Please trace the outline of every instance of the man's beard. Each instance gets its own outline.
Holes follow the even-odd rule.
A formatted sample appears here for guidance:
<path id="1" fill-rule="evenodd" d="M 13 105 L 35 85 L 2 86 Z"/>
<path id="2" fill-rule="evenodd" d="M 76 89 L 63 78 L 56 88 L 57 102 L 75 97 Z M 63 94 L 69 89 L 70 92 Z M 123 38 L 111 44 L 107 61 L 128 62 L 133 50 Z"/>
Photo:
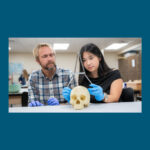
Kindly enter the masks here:
<path id="1" fill-rule="evenodd" d="M 43 65 L 40 63 L 43 69 L 50 71 L 52 71 L 56 68 L 56 64 L 53 62 L 49 62 L 45 65 Z M 53 66 L 52 67 L 48 67 L 49 64 L 53 64 Z"/>

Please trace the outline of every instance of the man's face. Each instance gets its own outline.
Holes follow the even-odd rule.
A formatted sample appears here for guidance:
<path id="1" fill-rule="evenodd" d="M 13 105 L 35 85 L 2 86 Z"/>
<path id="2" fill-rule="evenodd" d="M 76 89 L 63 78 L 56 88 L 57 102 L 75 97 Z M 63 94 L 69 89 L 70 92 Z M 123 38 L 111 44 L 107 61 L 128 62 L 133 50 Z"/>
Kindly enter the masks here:
<path id="1" fill-rule="evenodd" d="M 51 48 L 44 46 L 46 47 L 41 47 L 39 50 L 39 58 L 38 62 L 41 66 L 43 69 L 47 70 L 51 70 L 55 69 L 56 64 L 55 61 L 55 55 Z"/>

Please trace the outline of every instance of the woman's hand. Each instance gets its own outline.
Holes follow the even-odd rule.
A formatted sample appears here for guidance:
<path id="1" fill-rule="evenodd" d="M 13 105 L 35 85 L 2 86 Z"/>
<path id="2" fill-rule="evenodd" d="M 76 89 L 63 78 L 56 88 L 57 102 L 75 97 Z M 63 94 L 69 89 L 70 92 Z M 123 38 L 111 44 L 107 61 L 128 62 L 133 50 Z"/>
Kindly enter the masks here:
<path id="1" fill-rule="evenodd" d="M 93 88 L 88 88 L 88 90 L 91 96 L 92 95 L 96 97 L 94 98 L 98 101 L 102 101 L 104 99 L 104 95 L 102 87 L 95 84 L 90 84 L 89 86 Z"/>
<path id="2" fill-rule="evenodd" d="M 62 94 L 66 101 L 67 99 L 68 102 L 69 104 L 70 98 L 71 89 L 69 87 L 65 87 L 62 92 Z"/>

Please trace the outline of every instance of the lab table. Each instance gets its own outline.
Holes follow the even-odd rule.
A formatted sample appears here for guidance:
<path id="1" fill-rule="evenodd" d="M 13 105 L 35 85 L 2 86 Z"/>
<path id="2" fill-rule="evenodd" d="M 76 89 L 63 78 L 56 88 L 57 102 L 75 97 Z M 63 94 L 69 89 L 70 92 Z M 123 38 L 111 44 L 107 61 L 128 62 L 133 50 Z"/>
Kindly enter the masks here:
<path id="1" fill-rule="evenodd" d="M 22 95 L 24 92 L 28 92 L 28 88 L 26 86 L 25 88 L 21 88 L 19 92 L 17 93 L 9 93 L 9 106 L 21 106 L 22 104 Z"/>
<path id="2" fill-rule="evenodd" d="M 9 113 L 141 113 L 142 111 L 142 102 L 140 101 L 136 102 L 128 102 L 110 103 L 98 103 L 96 104 L 90 103 L 89 106 L 81 110 L 76 110 L 71 106 L 73 105 L 67 104 L 62 104 L 54 106 L 48 106 L 30 107 L 9 107 Z"/>

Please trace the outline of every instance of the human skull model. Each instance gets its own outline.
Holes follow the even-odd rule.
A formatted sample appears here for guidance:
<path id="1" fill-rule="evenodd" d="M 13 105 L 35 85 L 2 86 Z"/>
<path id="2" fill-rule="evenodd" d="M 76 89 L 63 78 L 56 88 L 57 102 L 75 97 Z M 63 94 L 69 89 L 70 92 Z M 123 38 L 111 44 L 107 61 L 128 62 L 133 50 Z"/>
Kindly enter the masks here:
<path id="1" fill-rule="evenodd" d="M 88 89 L 82 86 L 76 86 L 76 87 L 72 89 L 71 94 L 70 100 L 71 98 L 70 103 L 70 105 L 71 103 L 74 108 L 75 109 L 82 109 L 86 106 L 87 107 L 90 101 L 90 95 Z"/>

